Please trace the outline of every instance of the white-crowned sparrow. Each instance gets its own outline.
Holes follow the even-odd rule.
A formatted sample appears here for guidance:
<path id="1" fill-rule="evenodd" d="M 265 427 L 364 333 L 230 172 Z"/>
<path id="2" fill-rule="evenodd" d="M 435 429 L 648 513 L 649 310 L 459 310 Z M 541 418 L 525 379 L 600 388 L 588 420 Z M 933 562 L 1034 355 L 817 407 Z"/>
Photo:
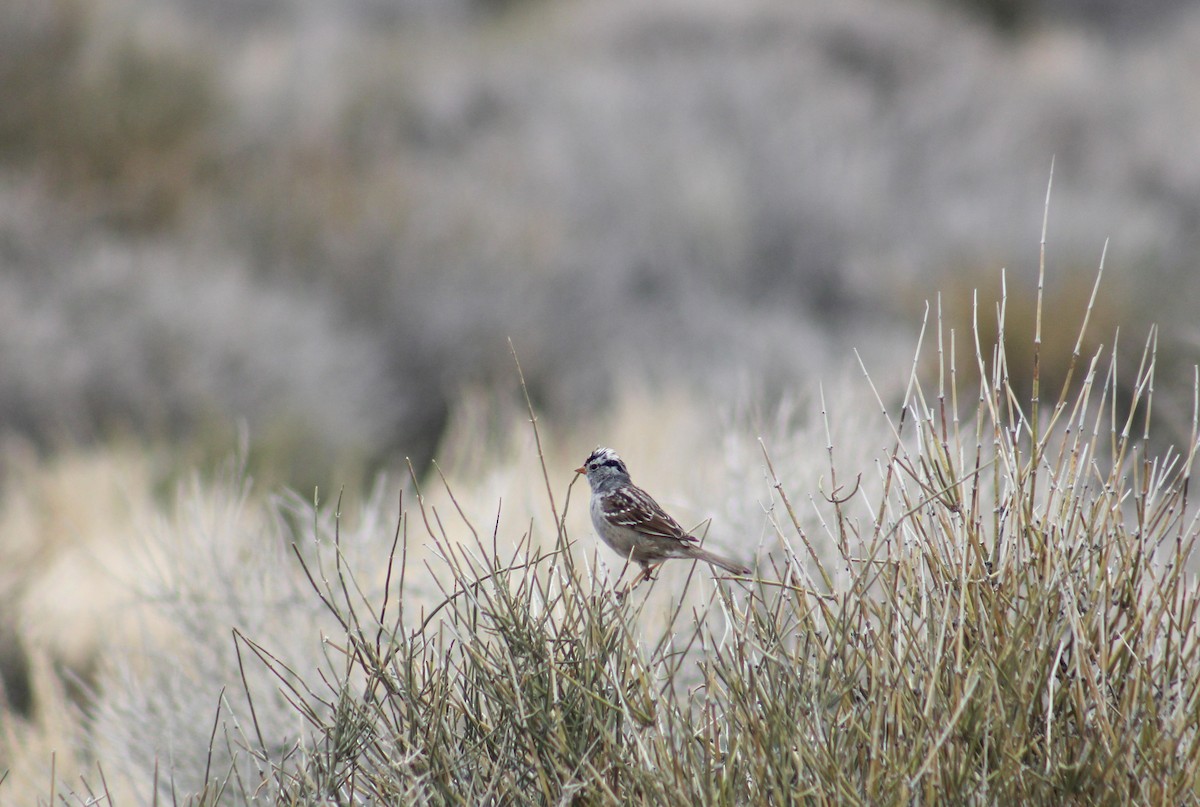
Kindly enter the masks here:
<path id="1" fill-rule="evenodd" d="M 698 539 L 690 535 L 647 493 L 632 483 L 626 466 L 614 451 L 598 446 L 575 473 L 586 474 L 591 490 L 590 512 L 595 530 L 604 543 L 627 559 L 631 559 L 641 565 L 642 571 L 634 584 L 651 578 L 654 566 L 668 558 L 689 558 L 709 563 L 737 575 L 749 574 L 750 570 L 741 563 L 715 555 L 701 548 Z"/>

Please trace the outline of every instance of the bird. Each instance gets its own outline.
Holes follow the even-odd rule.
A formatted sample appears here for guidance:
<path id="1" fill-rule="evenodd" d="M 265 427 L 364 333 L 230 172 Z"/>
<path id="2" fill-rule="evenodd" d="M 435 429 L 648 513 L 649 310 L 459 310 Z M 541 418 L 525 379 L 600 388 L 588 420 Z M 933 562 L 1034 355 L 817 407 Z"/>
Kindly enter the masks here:
<path id="1" fill-rule="evenodd" d="M 629 585 L 634 586 L 652 578 L 654 568 L 664 560 L 675 558 L 689 558 L 711 564 L 735 575 L 749 575 L 750 569 L 737 561 L 717 555 L 701 548 L 699 539 L 691 535 L 647 493 L 632 482 L 627 467 L 614 450 L 598 446 L 575 472 L 586 476 L 591 489 L 590 512 L 594 527 L 601 540 L 613 550 L 641 566 L 641 574 Z"/>

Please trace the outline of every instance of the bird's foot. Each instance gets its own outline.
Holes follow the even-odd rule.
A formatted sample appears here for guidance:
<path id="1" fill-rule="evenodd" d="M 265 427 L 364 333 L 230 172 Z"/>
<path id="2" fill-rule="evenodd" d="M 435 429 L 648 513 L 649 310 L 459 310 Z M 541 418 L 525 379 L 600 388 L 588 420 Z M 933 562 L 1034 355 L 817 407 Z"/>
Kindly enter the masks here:
<path id="1" fill-rule="evenodd" d="M 654 575 L 657 565 L 645 565 L 641 570 L 636 577 L 620 589 L 615 592 L 618 601 L 620 601 L 642 583 L 648 581 L 652 581 L 655 579 Z"/>
<path id="2" fill-rule="evenodd" d="M 652 581 L 655 579 L 654 574 L 658 566 L 648 564 L 643 566 L 641 571 L 631 584 L 631 589 L 644 582 L 648 581 Z"/>

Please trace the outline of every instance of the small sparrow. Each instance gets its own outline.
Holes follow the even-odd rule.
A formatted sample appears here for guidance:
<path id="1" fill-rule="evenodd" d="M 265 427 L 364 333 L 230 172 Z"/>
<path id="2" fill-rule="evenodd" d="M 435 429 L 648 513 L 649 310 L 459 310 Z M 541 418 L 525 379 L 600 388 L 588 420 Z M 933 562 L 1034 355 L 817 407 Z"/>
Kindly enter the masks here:
<path id="1" fill-rule="evenodd" d="M 642 572 L 631 585 L 636 585 L 645 579 L 652 579 L 653 568 L 664 560 L 674 558 L 689 558 L 709 563 L 737 575 L 749 574 L 750 569 L 738 562 L 718 556 L 701 548 L 698 539 L 688 533 L 647 493 L 632 483 L 626 465 L 612 449 L 597 447 L 576 473 L 586 474 L 591 490 L 590 512 L 595 530 L 603 542 L 624 557 L 641 564 Z"/>

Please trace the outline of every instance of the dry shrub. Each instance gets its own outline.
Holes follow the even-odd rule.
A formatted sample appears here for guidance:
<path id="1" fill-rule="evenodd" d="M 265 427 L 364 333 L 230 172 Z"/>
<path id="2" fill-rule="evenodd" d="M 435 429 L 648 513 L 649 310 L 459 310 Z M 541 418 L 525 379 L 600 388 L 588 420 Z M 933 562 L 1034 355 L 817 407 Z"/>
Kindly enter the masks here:
<path id="1" fill-rule="evenodd" d="M 1152 340 L 1126 388 L 1103 354 L 1074 356 L 1058 396 L 1034 372 L 1030 399 L 1022 401 L 1012 384 L 1003 347 L 989 353 L 984 338 L 952 332 L 939 320 L 917 351 L 900 407 L 887 406 L 870 381 L 851 413 L 777 422 L 837 434 L 843 416 L 887 446 L 871 465 L 856 459 L 848 470 L 834 440 L 762 441 L 768 528 L 751 575 L 737 580 L 677 562 L 652 585 L 626 592 L 593 564 L 595 542 L 577 525 L 582 487 L 562 487 L 570 469 L 536 429 L 511 461 L 526 490 L 543 488 L 544 499 L 485 508 L 442 476 L 406 487 L 398 511 L 379 495 L 343 518 L 339 509 L 285 501 L 255 530 L 234 530 L 184 509 L 170 535 L 176 561 L 174 617 L 190 627 L 188 653 L 150 669 L 106 678 L 92 737 L 143 796 L 205 805 L 267 800 L 276 803 L 791 803 L 800 800 L 844 804 L 1196 802 L 1200 741 L 1193 718 L 1198 697 L 1195 558 L 1198 523 L 1189 492 L 1197 436 L 1180 449 L 1147 454 L 1155 359 Z M 804 509 L 781 469 L 796 468 L 799 451 L 827 459 L 824 477 Z M 924 385 L 915 369 L 927 352 L 936 355 L 938 381 Z M 221 513 L 238 512 L 246 492 L 234 485 Z M 740 496 L 751 498 L 765 487 L 747 473 Z M 978 372 L 978 383 L 960 382 L 964 363 Z M 699 447 L 696 462 L 716 462 Z"/>

